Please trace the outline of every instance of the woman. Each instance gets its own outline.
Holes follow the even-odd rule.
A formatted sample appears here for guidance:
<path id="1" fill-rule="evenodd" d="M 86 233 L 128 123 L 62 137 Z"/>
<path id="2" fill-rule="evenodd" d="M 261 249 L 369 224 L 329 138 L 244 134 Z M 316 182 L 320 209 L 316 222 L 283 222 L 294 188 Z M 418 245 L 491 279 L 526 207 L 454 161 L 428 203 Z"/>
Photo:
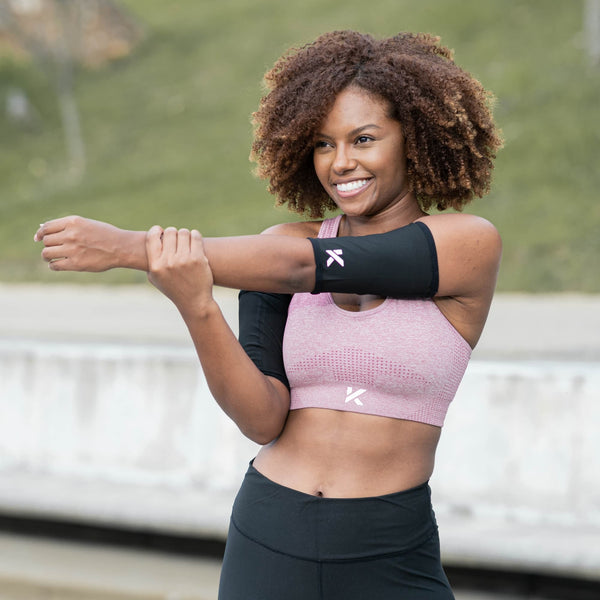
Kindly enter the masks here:
<path id="1" fill-rule="evenodd" d="M 444 417 L 484 326 L 496 280 L 501 251 L 500 238 L 491 223 L 468 214 L 427 214 L 430 207 L 461 209 L 470 199 L 488 192 L 493 156 L 501 141 L 490 114 L 488 96 L 477 81 L 454 64 L 448 51 L 432 36 L 405 34 L 382 40 L 350 31 L 329 33 L 281 58 L 265 78 L 270 89 L 255 116 L 254 156 L 273 193 L 295 211 L 320 218 L 326 209 L 337 208 L 342 213 L 331 220 L 281 224 L 258 236 L 205 239 L 195 230 L 153 227 L 149 232 L 126 232 L 105 224 L 74 217 L 47 222 L 35 235 L 44 242 L 43 255 L 53 269 L 98 271 L 117 266 L 146 269 L 151 282 L 174 301 L 188 326 L 213 395 L 246 436 L 263 445 L 247 473 L 234 506 L 221 579 L 220 599 L 448 599 L 453 597 L 442 567 L 428 484 Z M 212 297 L 212 283 L 268 293 L 241 293 L 239 344 L 228 327 Z"/>

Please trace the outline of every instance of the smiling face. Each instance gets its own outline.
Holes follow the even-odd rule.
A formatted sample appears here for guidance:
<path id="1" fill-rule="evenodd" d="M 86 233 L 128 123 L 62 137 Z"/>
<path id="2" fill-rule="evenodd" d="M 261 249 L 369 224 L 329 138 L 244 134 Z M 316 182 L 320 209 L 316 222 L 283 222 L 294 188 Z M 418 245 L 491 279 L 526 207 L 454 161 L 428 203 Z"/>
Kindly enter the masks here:
<path id="1" fill-rule="evenodd" d="M 338 95 L 332 108 L 318 130 L 315 140 L 314 165 L 317 176 L 326 191 L 340 209 L 349 217 L 372 217 L 376 215 L 393 215 L 401 203 L 416 205 L 414 195 L 409 192 L 404 140 L 400 123 L 389 116 L 390 108 L 387 102 L 357 87 L 349 87 Z"/>

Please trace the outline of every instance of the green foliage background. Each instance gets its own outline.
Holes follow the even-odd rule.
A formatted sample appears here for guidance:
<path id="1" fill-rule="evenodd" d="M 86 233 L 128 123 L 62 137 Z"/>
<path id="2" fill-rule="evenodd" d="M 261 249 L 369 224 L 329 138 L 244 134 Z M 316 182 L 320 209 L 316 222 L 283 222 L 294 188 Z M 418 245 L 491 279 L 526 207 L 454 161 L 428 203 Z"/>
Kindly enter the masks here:
<path id="1" fill-rule="evenodd" d="M 6 57 L 0 58 L 0 101 L 12 85 L 25 90 L 40 116 L 39 127 L 29 130 L 17 126 L 0 113 L 0 281 L 52 280 L 59 281 L 131 282 L 144 280 L 143 275 L 121 270 L 93 276 L 50 273 L 39 258 L 40 247 L 31 241 L 38 222 L 73 213 L 108 221 L 125 228 L 146 229 L 154 224 L 197 227 L 206 235 L 226 235 L 258 232 L 273 223 L 294 218 L 283 209 L 274 209 L 264 182 L 254 179 L 248 157 L 251 138 L 250 115 L 259 102 L 262 74 L 282 52 L 328 30 L 350 28 L 386 36 L 403 30 L 431 32 L 441 36 L 444 44 L 454 49 L 457 62 L 476 75 L 498 98 L 495 114 L 507 141 L 498 157 L 492 193 L 467 209 L 492 220 L 503 235 L 505 249 L 499 290 L 600 292 L 599 262 L 600 250 L 600 168 L 600 68 L 589 65 L 583 45 L 583 0 L 369 0 L 341 0 L 285 2 L 281 0 L 121 0 L 121 4 L 143 25 L 147 36 L 130 57 L 98 70 L 80 70 L 75 81 L 88 157 L 86 177 L 76 186 L 65 179 L 65 150 L 56 101 L 50 80 L 33 64 Z"/>

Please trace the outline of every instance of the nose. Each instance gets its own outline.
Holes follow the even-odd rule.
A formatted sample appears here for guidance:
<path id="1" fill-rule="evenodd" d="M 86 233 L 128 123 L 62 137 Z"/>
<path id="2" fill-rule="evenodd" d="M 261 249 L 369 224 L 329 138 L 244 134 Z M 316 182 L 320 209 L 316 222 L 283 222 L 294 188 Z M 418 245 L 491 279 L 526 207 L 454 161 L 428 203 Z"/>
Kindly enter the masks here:
<path id="1" fill-rule="evenodd" d="M 352 152 L 352 148 L 345 144 L 338 144 L 335 151 L 335 154 L 332 166 L 333 171 L 337 174 L 342 174 L 355 169 L 357 165 L 357 162 Z"/>

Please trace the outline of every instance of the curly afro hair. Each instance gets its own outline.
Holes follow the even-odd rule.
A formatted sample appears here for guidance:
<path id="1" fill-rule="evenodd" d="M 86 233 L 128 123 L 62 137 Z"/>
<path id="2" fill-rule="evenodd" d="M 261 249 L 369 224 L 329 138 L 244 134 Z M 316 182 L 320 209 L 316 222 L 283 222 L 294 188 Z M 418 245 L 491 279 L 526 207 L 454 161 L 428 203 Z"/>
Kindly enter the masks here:
<path id="1" fill-rule="evenodd" d="M 426 34 L 401 33 L 393 37 L 378 40 L 369 35 L 351 31 L 335 31 L 321 36 L 311 43 L 285 53 L 265 76 L 267 91 L 253 117 L 255 132 L 251 157 L 257 164 L 256 173 L 269 181 L 269 191 L 276 196 L 278 206 L 287 202 L 290 210 L 315 218 L 322 217 L 325 210 L 337 208 L 319 182 L 313 166 L 314 136 L 339 93 L 351 85 L 359 87 L 389 102 L 392 117 L 402 124 L 406 147 L 409 183 L 423 210 L 453 208 L 460 211 L 474 196 L 482 196 L 489 191 L 494 154 L 502 145 L 501 136 L 493 121 L 491 110 L 493 98 L 478 81 L 452 61 L 452 52 L 439 44 L 439 38 Z"/>

